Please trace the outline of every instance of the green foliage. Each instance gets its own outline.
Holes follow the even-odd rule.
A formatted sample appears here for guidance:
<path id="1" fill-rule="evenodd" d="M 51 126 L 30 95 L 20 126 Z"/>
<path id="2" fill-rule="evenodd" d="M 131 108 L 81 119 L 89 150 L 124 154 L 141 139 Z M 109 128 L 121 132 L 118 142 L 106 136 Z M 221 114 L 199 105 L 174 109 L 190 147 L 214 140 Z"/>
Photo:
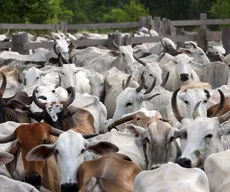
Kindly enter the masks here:
<path id="1" fill-rule="evenodd" d="M 44 23 L 59 23 L 61 19 L 70 20 L 72 16 L 72 12 L 61 5 L 61 4 L 60 0 L 35 0 L 37 1 L 29 0 L 0 0 L 0 8 L 1 16 L 0 21 L 2 22 L 13 23 L 39 23 L 37 24 Z"/>
<path id="2" fill-rule="evenodd" d="M 215 4 L 214 2 L 210 10 L 210 14 L 217 18 L 226 18 L 230 17 L 230 1 L 228 0 L 217 0 Z"/>

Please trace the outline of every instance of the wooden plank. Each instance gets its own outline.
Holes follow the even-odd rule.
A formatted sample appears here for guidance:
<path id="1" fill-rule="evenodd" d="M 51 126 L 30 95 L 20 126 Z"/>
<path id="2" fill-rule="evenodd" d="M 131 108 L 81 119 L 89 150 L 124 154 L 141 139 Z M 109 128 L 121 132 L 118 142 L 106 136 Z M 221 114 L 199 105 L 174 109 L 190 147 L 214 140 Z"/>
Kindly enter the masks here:
<path id="1" fill-rule="evenodd" d="M 47 49 L 52 48 L 53 48 L 54 42 L 34 42 L 30 43 L 25 43 L 24 46 L 25 51 L 26 50 L 30 49 L 45 48 L 49 48 Z"/>
<path id="2" fill-rule="evenodd" d="M 230 52 L 230 28 L 223 28 L 222 31 L 222 35 L 223 33 L 222 38 L 223 46 L 226 51 L 226 54 L 229 54 Z"/>
<path id="3" fill-rule="evenodd" d="M 209 41 L 221 41 L 222 39 L 222 31 L 208 31 L 206 35 L 206 40 Z"/>
<path id="4" fill-rule="evenodd" d="M 85 29 L 96 29 L 111 28 L 111 29 L 116 28 L 134 28 L 139 27 L 139 22 L 126 22 L 122 23 L 105 23 L 89 24 L 69 24 L 68 26 L 68 30 Z"/>
<path id="5" fill-rule="evenodd" d="M 0 49 L 5 49 L 12 48 L 12 42 L 0 42 Z"/>
<path id="6" fill-rule="evenodd" d="M 179 20 L 171 21 L 171 24 L 174 26 L 188 26 L 203 25 L 217 25 L 226 24 L 230 24 L 230 19 L 208 19 L 206 20 Z"/>
<path id="7" fill-rule="evenodd" d="M 203 28 L 200 28 L 197 33 L 197 45 L 205 51 L 206 51 L 207 47 L 207 43 L 206 36 L 207 29 Z"/>
<path id="8" fill-rule="evenodd" d="M 57 25 L 53 24 L 0 24 L 0 29 L 18 29 L 22 30 L 24 29 L 39 30 L 55 30 L 55 28 L 60 29 L 60 25 L 58 23 Z"/>

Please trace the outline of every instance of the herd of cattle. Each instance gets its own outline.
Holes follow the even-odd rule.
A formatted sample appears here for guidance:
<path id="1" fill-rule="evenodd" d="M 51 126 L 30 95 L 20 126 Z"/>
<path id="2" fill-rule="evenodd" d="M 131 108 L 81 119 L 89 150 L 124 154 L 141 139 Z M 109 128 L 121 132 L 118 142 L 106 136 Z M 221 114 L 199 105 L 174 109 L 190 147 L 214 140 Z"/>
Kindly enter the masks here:
<path id="1" fill-rule="evenodd" d="M 42 48 L 31 50 L 31 54 L 24 55 L 8 50 L 1 50 L 0 55 L 0 186 L 0 191 L 13 192 L 49 191 L 56 192 L 90 192 L 94 191 L 117 192 L 185 192 L 228 192 L 230 188 L 230 125 L 230 70 L 230 56 L 226 54 L 224 48 L 217 42 L 210 42 L 206 52 L 199 47 L 195 42 L 185 42 L 184 47 L 177 48 L 176 44 L 168 38 L 162 38 L 161 42 L 130 45 L 133 37 L 128 34 L 123 34 L 123 45 L 119 46 L 114 42 L 115 51 L 102 46 L 95 47 L 79 48 L 72 42 L 77 39 L 93 39 L 107 37 L 103 35 L 86 33 L 78 33 L 74 35 L 57 31 L 45 37 L 29 36 L 31 41 L 41 42 L 54 41 L 54 47 L 50 50 Z M 155 31 L 149 31 L 143 28 L 136 32 L 134 36 L 158 35 Z M 0 41 L 7 41 L 7 34 L 1 34 Z"/>

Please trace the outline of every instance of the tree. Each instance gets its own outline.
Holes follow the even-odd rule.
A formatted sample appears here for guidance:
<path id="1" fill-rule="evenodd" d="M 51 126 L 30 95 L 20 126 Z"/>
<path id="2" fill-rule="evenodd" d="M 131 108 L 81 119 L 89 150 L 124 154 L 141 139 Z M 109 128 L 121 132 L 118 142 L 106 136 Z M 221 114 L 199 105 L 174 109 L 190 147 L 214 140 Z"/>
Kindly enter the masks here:
<path id="1" fill-rule="evenodd" d="M 216 2 L 212 4 L 210 11 L 210 14 L 215 17 L 218 18 L 229 18 L 230 16 L 230 1 L 228 0 L 217 0 Z"/>
<path id="2" fill-rule="evenodd" d="M 2 22 L 13 23 L 59 23 L 61 19 L 70 20 L 72 16 L 72 12 L 68 10 L 61 4 L 60 0 L 38 0 L 34 1 L 30 0 L 8 0 L 6 1 L 0 0 L 0 8 L 1 16 L 0 21 Z"/>

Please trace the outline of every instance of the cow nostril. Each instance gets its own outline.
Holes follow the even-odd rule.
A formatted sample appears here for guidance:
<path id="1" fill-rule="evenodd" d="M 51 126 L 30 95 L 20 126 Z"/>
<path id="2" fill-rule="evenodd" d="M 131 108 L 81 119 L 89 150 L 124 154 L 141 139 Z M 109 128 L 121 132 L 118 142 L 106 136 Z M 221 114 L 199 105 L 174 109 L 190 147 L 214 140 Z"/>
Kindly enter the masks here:
<path id="1" fill-rule="evenodd" d="M 41 186 L 41 176 L 38 174 L 30 174 L 30 173 L 26 175 L 25 178 L 25 182 L 30 184 L 34 186 Z"/>
<path id="2" fill-rule="evenodd" d="M 61 192 L 74 192 L 78 190 L 78 184 L 76 183 L 63 183 L 65 184 L 61 184 Z"/>
<path id="3" fill-rule="evenodd" d="M 180 79 L 183 81 L 187 81 L 189 79 L 189 75 L 184 73 L 182 74 L 180 74 Z"/>
<path id="4" fill-rule="evenodd" d="M 178 164 L 183 167 L 187 168 L 191 168 L 191 160 L 187 158 L 179 158 L 177 161 Z"/>

